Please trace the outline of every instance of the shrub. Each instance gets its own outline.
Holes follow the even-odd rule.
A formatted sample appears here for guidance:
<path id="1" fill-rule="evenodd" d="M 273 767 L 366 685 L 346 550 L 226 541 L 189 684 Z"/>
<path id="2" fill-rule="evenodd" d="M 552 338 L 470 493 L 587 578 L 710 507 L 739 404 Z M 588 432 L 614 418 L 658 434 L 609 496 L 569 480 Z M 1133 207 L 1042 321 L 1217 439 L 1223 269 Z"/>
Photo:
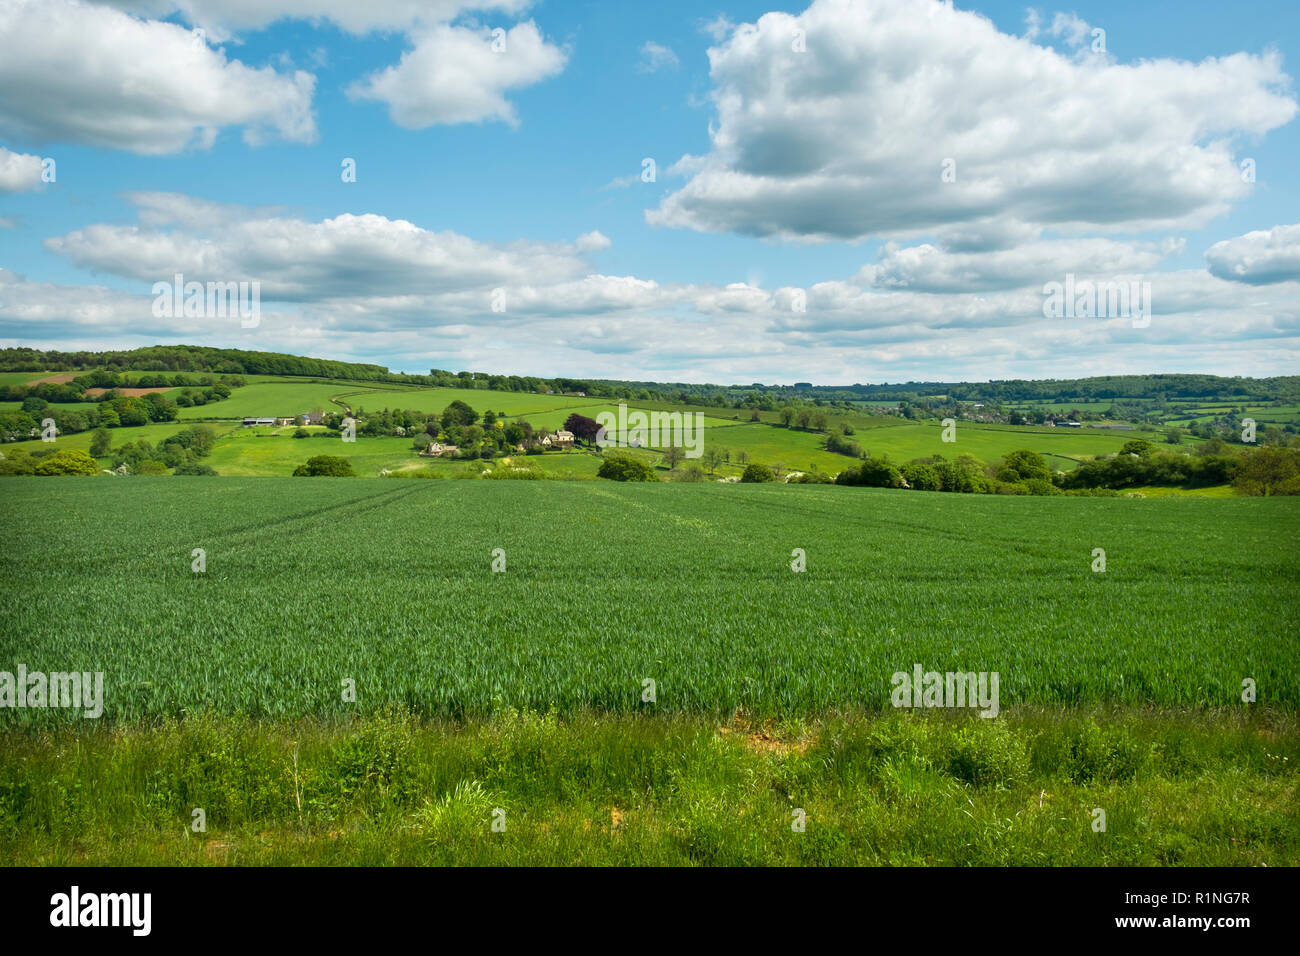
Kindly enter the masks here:
<path id="1" fill-rule="evenodd" d="M 942 482 L 939 474 L 931 465 L 914 463 L 902 466 L 900 470 L 903 477 L 911 488 L 915 490 L 932 491 L 941 490 Z"/>
<path id="2" fill-rule="evenodd" d="M 825 447 L 827 451 L 857 458 L 862 457 L 862 449 L 857 443 L 846 437 L 832 433 L 827 438 Z"/>
<path id="3" fill-rule="evenodd" d="M 1134 439 L 1125 443 L 1119 450 L 1119 454 L 1135 454 L 1141 457 L 1147 457 L 1154 453 L 1156 446 L 1151 442 L 1144 439 Z"/>
<path id="4" fill-rule="evenodd" d="M 354 477 L 355 473 L 349 460 L 338 456 L 319 455 L 314 456 L 294 470 L 293 475 L 298 476 Z"/>
<path id="5" fill-rule="evenodd" d="M 606 456 L 597 473 L 598 477 L 619 481 L 658 481 L 657 477 L 650 466 L 640 459 L 626 454 L 615 453 Z"/>
<path id="6" fill-rule="evenodd" d="M 1233 479 L 1233 488 L 1240 494 L 1259 496 L 1300 494 L 1300 450 L 1266 446 L 1244 452 Z"/>
<path id="7" fill-rule="evenodd" d="M 752 463 L 746 467 L 740 482 L 749 483 L 773 482 L 775 477 L 771 469 L 765 465 L 757 463 Z"/>
<path id="8" fill-rule="evenodd" d="M 1024 483 L 1008 482 L 1000 479 L 996 479 L 993 484 L 993 492 L 997 494 L 1010 495 L 1030 495 L 1030 490 Z"/>
<path id="9" fill-rule="evenodd" d="M 999 480 L 1014 482 L 1032 478 L 1036 478 L 1051 481 L 1051 472 L 1042 456 L 1030 450 L 1021 449 L 1010 452 L 1004 456 L 1004 466 L 998 474 Z M 1011 473 L 1004 477 L 1004 473 Z"/>
<path id="10" fill-rule="evenodd" d="M 306 438 L 310 436 L 311 432 L 304 427 L 297 427 L 291 436 L 294 438 Z M 417 442 L 417 447 L 423 447 L 423 442 Z"/>
<path id="11" fill-rule="evenodd" d="M 15 448 L 4 452 L 5 457 L 0 459 L 0 476 L 33 475 L 36 461 L 25 449 Z"/>
<path id="12" fill-rule="evenodd" d="M 702 482 L 706 480 L 705 473 L 701 467 L 697 465 L 692 465 L 682 471 L 676 479 L 677 481 L 690 482 Z"/>
<path id="13" fill-rule="evenodd" d="M 98 474 L 99 469 L 95 459 L 83 450 L 63 450 L 50 455 L 34 467 L 34 474 L 45 476 L 75 475 L 90 476 Z"/>
<path id="14" fill-rule="evenodd" d="M 904 480 L 901 472 L 896 466 L 882 459 L 866 458 L 858 468 L 851 468 L 840 474 L 836 482 L 841 484 L 872 487 L 901 488 Z"/>
<path id="15" fill-rule="evenodd" d="M 101 427 L 93 431 L 90 448 L 90 455 L 97 458 L 108 456 L 111 449 L 111 435 L 107 428 Z"/>
<path id="16" fill-rule="evenodd" d="M 185 463 L 175 468 L 174 475 L 183 476 L 215 476 L 219 473 L 209 466 L 192 463 Z"/>

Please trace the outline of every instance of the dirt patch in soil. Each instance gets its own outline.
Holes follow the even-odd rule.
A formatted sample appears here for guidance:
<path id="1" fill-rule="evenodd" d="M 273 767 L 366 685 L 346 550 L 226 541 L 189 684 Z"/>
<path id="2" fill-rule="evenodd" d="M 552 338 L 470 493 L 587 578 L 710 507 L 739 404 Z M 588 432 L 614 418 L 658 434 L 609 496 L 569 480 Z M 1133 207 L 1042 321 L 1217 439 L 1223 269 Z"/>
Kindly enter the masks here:
<path id="1" fill-rule="evenodd" d="M 742 739 L 747 747 L 757 753 L 773 753 L 784 754 L 792 752 L 804 754 L 812 741 L 808 739 L 796 740 L 784 740 L 772 733 L 770 726 L 755 726 L 742 716 L 738 715 L 732 721 L 730 725 L 719 727 L 718 733 L 723 736 L 734 736 Z"/>
<path id="2" fill-rule="evenodd" d="M 61 373 L 54 375 L 48 376 L 32 380 L 23 384 L 32 385 L 43 383 L 62 384 L 69 382 L 73 379 L 84 373 Z"/>

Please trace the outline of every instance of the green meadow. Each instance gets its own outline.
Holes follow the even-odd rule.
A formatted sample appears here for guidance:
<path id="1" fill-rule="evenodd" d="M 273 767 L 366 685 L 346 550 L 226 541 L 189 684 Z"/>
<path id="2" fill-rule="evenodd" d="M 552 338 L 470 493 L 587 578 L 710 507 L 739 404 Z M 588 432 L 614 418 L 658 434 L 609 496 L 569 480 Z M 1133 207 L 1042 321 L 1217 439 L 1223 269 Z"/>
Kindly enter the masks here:
<path id="1" fill-rule="evenodd" d="M 8 736 L 0 752 L 0 865 L 228 866 L 449 865 L 1268 866 L 1295 866 L 1300 858 L 1300 823 L 1295 812 L 1300 741 L 1293 718 L 1275 714 L 1023 712 L 994 721 L 937 715 L 841 716 L 781 722 L 583 713 L 563 717 L 516 711 L 491 721 L 421 721 L 397 709 L 340 723 L 219 721 L 202 716 L 123 729 Z M 204 811 L 204 832 L 193 830 L 195 808 Z M 1105 813 L 1105 832 L 1093 830 L 1099 809 Z"/>

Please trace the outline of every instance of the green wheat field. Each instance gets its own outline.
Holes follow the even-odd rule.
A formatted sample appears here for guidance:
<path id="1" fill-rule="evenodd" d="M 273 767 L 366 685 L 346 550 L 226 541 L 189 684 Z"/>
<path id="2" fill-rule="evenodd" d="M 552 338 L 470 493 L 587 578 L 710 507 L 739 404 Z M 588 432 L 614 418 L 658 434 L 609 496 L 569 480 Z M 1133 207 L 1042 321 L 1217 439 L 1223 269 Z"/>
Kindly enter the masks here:
<path id="1" fill-rule="evenodd" d="M 0 709 L 0 863 L 1014 863 L 1295 865 L 1300 860 L 1297 594 L 1300 511 L 1289 498 L 1145 499 L 929 495 L 835 486 L 137 477 L 129 481 L 10 478 L 0 514 L 0 669 L 104 672 L 104 715 L 92 721 L 66 709 Z M 925 670 L 999 672 L 1002 716 L 984 721 L 973 711 L 897 711 L 889 705 L 892 673 Z M 1092 829 L 1093 809 L 1109 808 L 1106 832 Z M 204 808 L 206 830 L 192 829 L 193 809 Z M 1257 687 L 1255 702 L 1242 702 L 1243 680 Z"/>

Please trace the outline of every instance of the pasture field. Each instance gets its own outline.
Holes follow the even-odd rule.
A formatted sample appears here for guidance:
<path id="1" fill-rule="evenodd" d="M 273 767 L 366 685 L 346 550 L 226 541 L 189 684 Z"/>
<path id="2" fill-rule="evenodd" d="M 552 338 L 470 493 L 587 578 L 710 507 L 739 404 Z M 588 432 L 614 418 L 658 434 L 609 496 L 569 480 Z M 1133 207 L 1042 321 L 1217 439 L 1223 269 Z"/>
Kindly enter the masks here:
<path id="1" fill-rule="evenodd" d="M 896 422 L 872 428 L 858 428 L 851 439 L 876 458 L 886 454 L 894 462 L 906 462 L 919 457 L 942 455 L 948 459 L 967 453 L 989 462 L 1017 448 L 1027 448 L 1043 454 L 1052 468 L 1069 471 L 1083 458 L 1114 453 L 1127 441 L 1139 436 L 1132 432 L 1107 432 L 1084 429 L 1060 429 L 1029 426 L 985 425 L 958 421 L 955 443 L 942 442 L 943 428 L 939 422 Z M 706 439 L 731 448 L 744 448 L 754 460 L 769 463 L 777 460 L 792 468 L 806 469 L 810 463 L 816 463 L 821 470 L 833 474 L 846 467 L 853 459 L 825 451 L 823 447 L 824 435 L 760 423 L 747 423 L 710 430 Z"/>
<path id="2" fill-rule="evenodd" d="M 1027 409 L 1032 408 L 1042 408 L 1054 413 L 1061 412 L 1067 413 L 1072 410 L 1077 409 L 1081 411 L 1102 411 L 1123 399 L 1103 399 L 1073 402 L 1036 402 L 1032 401 L 1020 402 L 1004 402 L 1002 407 L 1007 408 Z"/>
<path id="3" fill-rule="evenodd" d="M 594 404 L 592 400 L 580 397 L 519 392 L 429 387 L 419 387 L 405 390 L 378 390 L 358 396 L 352 405 L 374 411 L 387 407 L 394 409 L 411 409 L 433 413 L 440 412 L 454 401 L 463 401 L 481 413 L 489 409 L 506 414 L 510 418 L 561 409 L 570 410 Z"/>
<path id="4" fill-rule="evenodd" d="M 19 385 L 26 384 L 57 373 L 47 372 L 32 372 L 0 372 L 0 385 Z"/>
<path id="5" fill-rule="evenodd" d="M 117 448 L 127 443 L 141 439 L 156 443 L 184 429 L 187 423 L 172 422 L 131 427 L 118 427 L 109 429 L 113 447 Z M 57 450 L 72 449 L 89 451 L 94 431 L 88 430 L 83 432 L 60 435 L 54 443 L 45 443 L 39 438 L 0 445 L 0 453 L 13 448 L 20 448 L 30 452 L 53 448 Z M 106 467 L 111 461 L 111 455 L 97 460 Z M 216 424 L 216 429 L 219 435 L 227 430 Z"/>
<path id="6" fill-rule="evenodd" d="M 354 678 L 361 710 L 396 702 L 426 716 L 490 715 L 504 708 L 665 712 L 783 716 L 888 707 L 891 675 L 919 663 L 936 671 L 999 671 L 1003 706 L 1106 704 L 1228 707 L 1239 699 L 1242 678 L 1256 679 L 1263 702 L 1294 708 L 1300 701 L 1297 537 L 1300 513 L 1293 499 L 1116 499 L 953 496 L 821 486 L 138 477 L 130 479 L 7 479 L 0 528 L 0 612 L 7 660 L 33 669 L 104 671 L 110 723 L 197 712 L 281 718 L 344 716 L 357 706 L 340 700 L 340 681 Z M 9 726 L 58 721 L 61 712 L 4 710 Z M 644 678 L 657 681 L 657 702 L 648 709 L 639 696 Z M 794 548 L 807 549 L 807 572 L 790 571 Z M 191 571 L 192 549 L 206 550 L 206 572 Z M 1097 547 L 1106 549 L 1106 573 L 1089 569 Z M 494 548 L 505 549 L 507 571 L 491 572 Z"/>
<path id="7" fill-rule="evenodd" d="M 340 407 L 331 403 L 331 398 L 343 392 L 358 392 L 357 383 L 333 383 L 284 380 L 277 382 L 257 382 L 234 389 L 229 397 L 219 402 L 178 409 L 178 416 L 182 422 L 198 419 L 216 419 L 237 421 L 245 417 L 290 417 L 309 412 L 316 408 L 326 412 L 341 411 Z"/>
<path id="8" fill-rule="evenodd" d="M 384 468 L 392 470 L 410 466 L 419 461 L 410 438 L 376 437 L 358 436 L 355 442 L 344 442 L 337 436 L 296 439 L 292 437 L 293 428 L 261 429 L 246 429 L 237 426 L 226 432 L 203 462 L 223 476 L 290 476 L 295 468 L 313 456 L 328 455 L 348 458 L 358 476 L 374 477 Z"/>
<path id="9" fill-rule="evenodd" d="M 58 411 L 71 410 L 86 411 L 92 408 L 98 407 L 97 403 L 91 402 L 77 402 L 73 403 L 61 403 L 52 407 Z M 0 412 L 5 411 L 16 411 L 21 409 L 23 403 L 16 401 L 0 401 Z"/>

